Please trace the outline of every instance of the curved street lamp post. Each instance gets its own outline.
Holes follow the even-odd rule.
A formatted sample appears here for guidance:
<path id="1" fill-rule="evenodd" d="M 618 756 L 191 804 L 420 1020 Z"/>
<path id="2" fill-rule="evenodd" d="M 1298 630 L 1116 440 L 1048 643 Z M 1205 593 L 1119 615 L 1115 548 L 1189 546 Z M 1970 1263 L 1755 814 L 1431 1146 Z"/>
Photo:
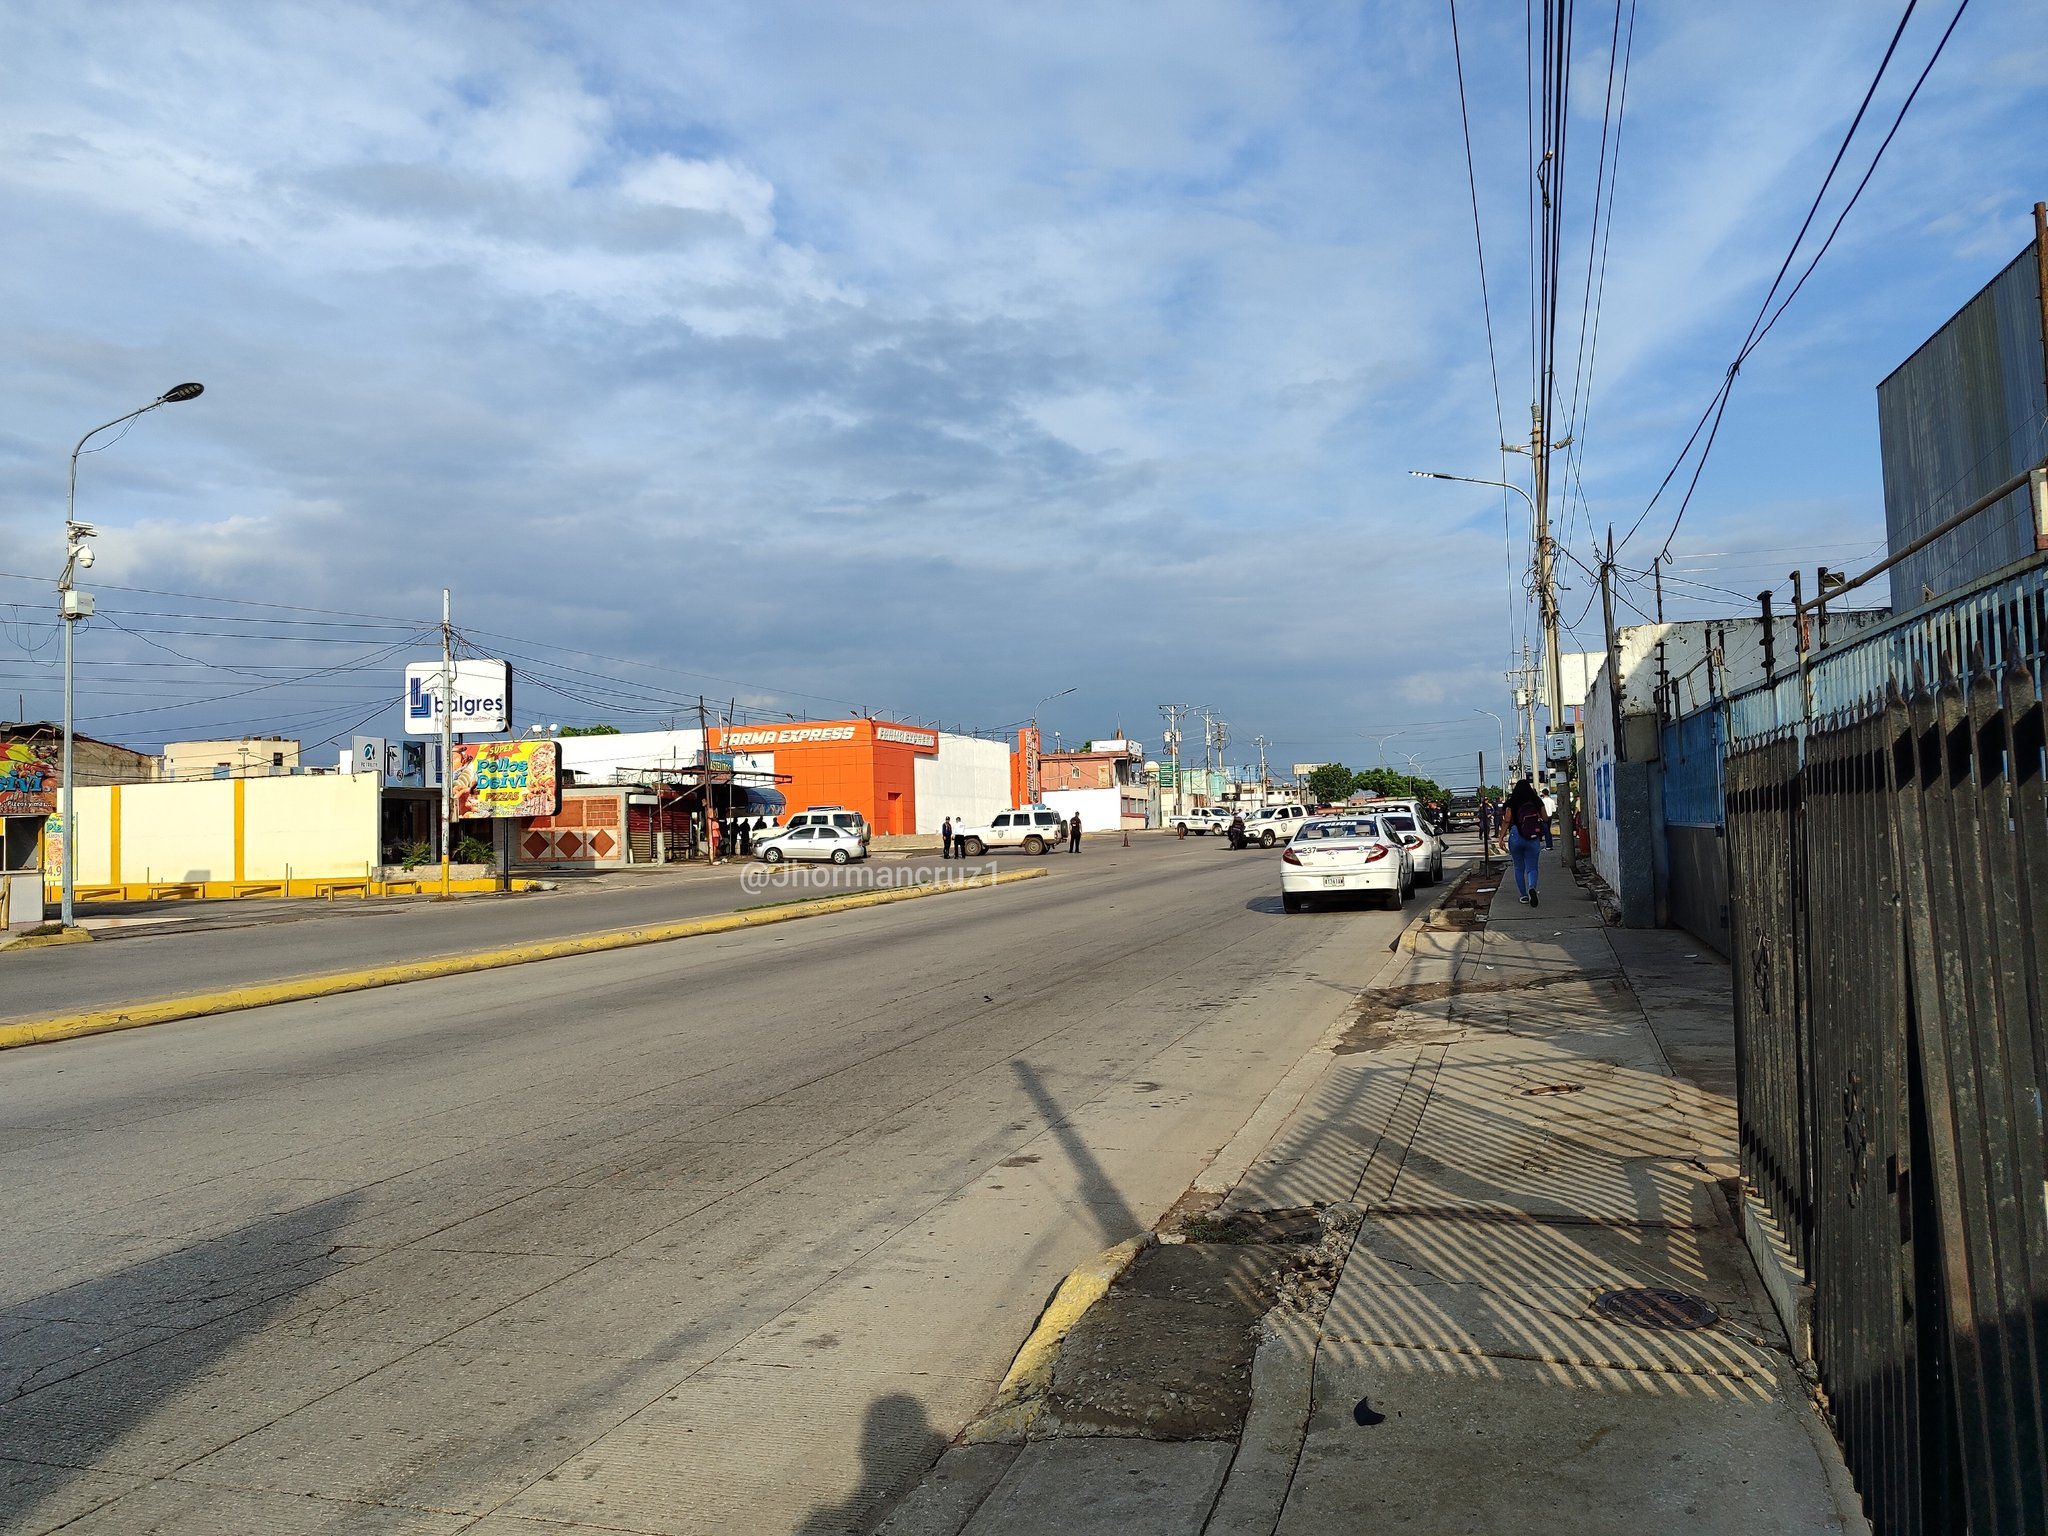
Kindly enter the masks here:
<path id="1" fill-rule="evenodd" d="M 93 437 L 161 406 L 189 401 L 203 393 L 203 385 L 196 382 L 180 383 L 146 405 L 91 430 L 79 440 L 70 457 L 67 487 L 66 532 L 67 555 L 57 586 L 63 633 L 63 708 L 61 814 L 63 827 L 61 862 L 61 926 L 74 927 L 76 846 L 73 791 L 75 775 L 74 711 L 74 625 L 92 613 L 92 597 L 74 591 L 74 571 L 91 567 L 95 556 L 87 540 L 97 536 L 98 528 L 75 518 L 75 489 L 78 457 Z"/>

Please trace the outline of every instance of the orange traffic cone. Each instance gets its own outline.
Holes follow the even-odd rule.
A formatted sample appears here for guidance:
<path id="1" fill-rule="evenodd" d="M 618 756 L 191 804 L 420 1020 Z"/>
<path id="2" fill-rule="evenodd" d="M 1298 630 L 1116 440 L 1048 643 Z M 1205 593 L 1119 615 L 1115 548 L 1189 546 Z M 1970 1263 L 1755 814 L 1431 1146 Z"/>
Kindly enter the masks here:
<path id="1" fill-rule="evenodd" d="M 1129 841 L 1128 828 L 1125 828 L 1123 832 L 1122 847 L 1127 849 L 1130 845 Z"/>

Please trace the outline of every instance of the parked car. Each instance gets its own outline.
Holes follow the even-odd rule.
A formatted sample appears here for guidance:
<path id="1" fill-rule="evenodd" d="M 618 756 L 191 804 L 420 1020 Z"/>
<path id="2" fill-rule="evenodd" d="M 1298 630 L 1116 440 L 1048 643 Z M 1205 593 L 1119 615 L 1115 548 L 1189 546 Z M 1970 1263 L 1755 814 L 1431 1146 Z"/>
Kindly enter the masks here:
<path id="1" fill-rule="evenodd" d="M 1219 808 L 1195 808 L 1169 817 L 1167 823 L 1170 828 L 1185 826 L 1189 832 L 1195 835 L 1205 835 L 1212 831 L 1221 832 L 1228 827 L 1233 813 Z"/>
<path id="2" fill-rule="evenodd" d="M 1034 854 L 1045 854 L 1065 840 L 1067 821 L 1060 813 L 1039 804 L 995 814 L 987 826 L 955 828 L 956 843 L 968 857 L 976 857 L 992 849 L 1015 848 Z"/>
<path id="3" fill-rule="evenodd" d="M 754 856 L 768 864 L 785 861 L 826 861 L 842 865 L 868 857 L 867 842 L 854 831 L 834 825 L 813 823 L 786 829 L 766 837 L 757 838 L 754 843 Z"/>
<path id="4" fill-rule="evenodd" d="M 1410 850 L 1418 883 L 1432 885 L 1439 882 L 1443 876 L 1448 846 L 1440 828 L 1430 820 L 1420 801 L 1390 799 L 1374 802 L 1369 811 L 1381 817 L 1385 828 L 1396 835 Z"/>
<path id="5" fill-rule="evenodd" d="M 1305 807 L 1297 803 L 1267 805 L 1245 815 L 1245 828 L 1248 842 L 1264 848 L 1271 848 L 1288 840 L 1296 829 L 1310 815 Z"/>
<path id="6" fill-rule="evenodd" d="M 862 843 L 864 856 L 871 839 L 870 829 L 861 813 L 836 805 L 810 807 L 791 816 L 785 826 L 785 830 L 793 830 L 808 826 L 829 826 L 853 833 Z"/>
<path id="7" fill-rule="evenodd" d="M 1400 837 L 1385 827 L 1383 818 L 1370 815 L 1335 815 L 1313 817 L 1298 823 L 1281 858 L 1282 905 L 1288 914 L 1300 911 L 1305 898 L 1360 894 L 1375 894 L 1390 908 L 1399 909 L 1414 891 L 1415 875 L 1410 851 Z"/>

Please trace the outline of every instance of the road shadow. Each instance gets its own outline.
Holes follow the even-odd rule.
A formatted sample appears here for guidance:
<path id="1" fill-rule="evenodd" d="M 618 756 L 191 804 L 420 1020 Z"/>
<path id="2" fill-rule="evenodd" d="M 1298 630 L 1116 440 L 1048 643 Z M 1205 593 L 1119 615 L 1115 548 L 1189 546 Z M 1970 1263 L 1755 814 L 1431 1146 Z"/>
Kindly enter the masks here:
<path id="1" fill-rule="evenodd" d="M 881 1507 L 912 1488 L 945 1449 L 945 1438 L 932 1426 L 921 1402 L 905 1392 L 882 1395 L 869 1404 L 863 1420 L 857 1488 L 846 1500 L 811 1510 L 794 1536 L 858 1536 L 872 1529 Z"/>
<path id="2" fill-rule="evenodd" d="M 347 1264 L 325 1234 L 350 1219 L 358 1198 L 351 1193 L 248 1223 L 0 1310 L 0 1467 L 0 1530 L 41 1530 L 33 1516 L 82 1479 L 101 1484 L 109 1498 L 121 1487 L 89 1469 L 114 1465 L 137 1477 L 187 1461 L 255 1424 L 235 1428 L 235 1410 L 193 1401 L 192 1388 L 218 1373 L 302 1292 Z M 65 1499 L 66 1520 L 106 1500 L 97 1493 Z M 149 1444 L 137 1447 L 144 1425 L 152 1425 Z"/>
<path id="3" fill-rule="evenodd" d="M 1031 1063 L 1015 1059 L 1011 1064 L 1014 1074 L 1072 1165 L 1076 1178 L 1078 1195 L 1089 1210 L 1101 1236 L 1109 1243 L 1121 1242 L 1147 1228 L 1129 1207 L 1117 1188 Z"/>

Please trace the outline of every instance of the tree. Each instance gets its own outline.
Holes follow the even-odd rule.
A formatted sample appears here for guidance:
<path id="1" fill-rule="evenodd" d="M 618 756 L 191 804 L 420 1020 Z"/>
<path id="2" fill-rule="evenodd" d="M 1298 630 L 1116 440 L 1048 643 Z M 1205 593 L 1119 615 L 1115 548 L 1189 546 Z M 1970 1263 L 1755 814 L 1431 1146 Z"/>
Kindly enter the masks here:
<path id="1" fill-rule="evenodd" d="M 588 726 L 570 726 L 562 728 L 558 734 L 563 738 L 607 736 L 623 734 L 618 727 L 604 722 Z"/>
<path id="2" fill-rule="evenodd" d="M 1318 766 L 1307 775 L 1307 783 L 1310 793 L 1317 804 L 1340 804 L 1347 798 L 1354 786 L 1354 773 L 1342 764 L 1331 763 Z"/>
<path id="3" fill-rule="evenodd" d="M 1433 780 L 1403 773 L 1383 767 L 1359 771 L 1354 777 L 1355 788 L 1383 797 L 1448 801 L 1449 793 Z"/>

